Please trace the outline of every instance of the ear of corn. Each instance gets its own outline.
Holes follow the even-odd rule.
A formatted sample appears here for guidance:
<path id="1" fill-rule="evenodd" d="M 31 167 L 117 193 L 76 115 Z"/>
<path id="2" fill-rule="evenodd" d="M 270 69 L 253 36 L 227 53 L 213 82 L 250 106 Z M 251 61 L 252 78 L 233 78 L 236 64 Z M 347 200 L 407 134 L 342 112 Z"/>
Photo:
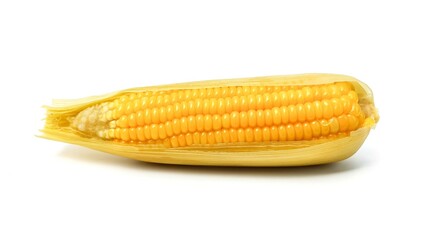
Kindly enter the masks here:
<path id="1" fill-rule="evenodd" d="M 357 151 L 379 118 L 375 109 L 371 90 L 363 83 L 349 76 L 328 74 L 293 75 L 207 81 L 129 89 L 99 97 L 87 98 L 74 101 L 57 101 L 53 107 L 47 107 L 47 116 L 45 128 L 41 131 L 44 138 L 71 143 L 114 154 L 144 161 L 177 164 L 207 165 L 268 166 L 291 166 L 320 164 L 346 159 Z"/>

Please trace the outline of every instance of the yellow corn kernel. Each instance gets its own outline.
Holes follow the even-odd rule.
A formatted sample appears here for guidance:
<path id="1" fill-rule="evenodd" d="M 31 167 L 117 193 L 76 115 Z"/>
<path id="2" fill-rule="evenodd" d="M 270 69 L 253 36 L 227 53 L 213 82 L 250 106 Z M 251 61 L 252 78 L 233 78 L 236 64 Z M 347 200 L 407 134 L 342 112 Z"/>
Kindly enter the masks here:
<path id="1" fill-rule="evenodd" d="M 122 91 L 113 95 L 96 100 L 84 101 L 79 104 L 57 108 L 48 108 L 47 121 L 43 137 L 89 146 L 100 150 L 147 161 L 190 164 L 239 165 L 236 160 L 243 161 L 242 156 L 252 159 L 247 165 L 297 165 L 314 164 L 341 160 L 345 154 L 334 153 L 335 158 L 327 156 L 327 160 L 323 160 L 321 154 L 315 156 L 305 157 L 297 150 L 312 147 L 314 153 L 329 143 L 332 147 L 341 139 L 358 137 L 357 144 L 362 144 L 370 128 L 377 122 L 378 118 L 370 90 L 362 83 L 350 77 L 339 75 L 317 74 L 302 75 L 216 81 L 211 83 L 203 82 L 179 85 L 144 88 Z M 302 159 L 298 160 L 293 156 L 276 155 L 281 160 L 267 159 L 261 160 L 257 157 L 246 155 L 250 153 L 268 156 L 293 151 L 300 155 Z M 191 151 L 216 152 L 213 156 L 214 161 L 201 160 Z M 130 145 L 136 148 L 118 152 L 105 147 L 113 144 L 120 150 Z M 171 149 L 184 150 L 186 155 L 172 154 Z M 218 157 L 219 153 L 228 153 L 229 160 Z M 159 152 L 174 160 L 163 160 L 166 156 L 157 157 Z M 356 150 L 356 144 L 344 143 Z M 193 162 L 187 156 L 200 162 Z M 347 157 L 351 151 L 345 151 Z M 286 162 L 281 159 L 292 159 Z"/>

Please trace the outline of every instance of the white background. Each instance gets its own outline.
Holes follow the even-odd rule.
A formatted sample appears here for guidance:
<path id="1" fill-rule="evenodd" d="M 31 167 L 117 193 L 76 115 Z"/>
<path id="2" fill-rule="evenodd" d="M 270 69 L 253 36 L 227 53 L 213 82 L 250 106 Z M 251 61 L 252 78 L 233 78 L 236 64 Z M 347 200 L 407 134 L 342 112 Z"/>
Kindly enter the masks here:
<path id="1" fill-rule="evenodd" d="M 434 8 L 429 1 L 117 1 L 6 1 L 0 1 L 0 78 L 1 82 L 0 135 L 1 146 L 0 175 L 0 239 L 434 239 L 435 203 L 434 110 L 433 72 L 435 65 Z M 149 164 L 121 158 L 83 148 L 36 138 L 44 116 L 41 105 L 50 104 L 51 98 L 75 98 L 101 94 L 131 87 L 198 80 L 303 73 L 308 72 L 340 73 L 355 76 L 372 87 L 381 118 L 379 124 L 356 155 L 341 163 L 315 167 L 293 168 L 212 168 Z"/>

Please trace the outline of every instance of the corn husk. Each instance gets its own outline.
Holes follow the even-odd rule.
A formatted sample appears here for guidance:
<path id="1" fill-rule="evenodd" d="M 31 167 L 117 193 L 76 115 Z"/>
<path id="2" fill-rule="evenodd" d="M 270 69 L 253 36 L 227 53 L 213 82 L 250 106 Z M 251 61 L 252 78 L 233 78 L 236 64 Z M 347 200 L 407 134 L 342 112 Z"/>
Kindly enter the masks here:
<path id="1" fill-rule="evenodd" d="M 74 144 L 128 158 L 149 162 L 173 164 L 194 165 L 239 166 L 293 166 L 314 165 L 335 162 L 349 158 L 359 149 L 367 137 L 370 131 L 376 124 L 379 118 L 374 103 L 372 92 L 368 86 L 355 78 L 349 76 L 333 74 L 303 74 L 299 75 L 289 75 L 202 81 L 128 89 L 96 97 L 91 97 L 75 100 L 53 100 L 53 106 L 46 106 L 47 114 L 45 127 L 41 131 L 40 137 L 52 140 Z M 96 104 L 109 101 L 127 93 L 149 91 L 160 91 L 180 89 L 191 89 L 228 86 L 274 86 L 327 84 L 335 82 L 348 82 L 352 83 L 358 95 L 360 105 L 366 116 L 366 121 L 362 127 L 350 133 L 349 136 L 331 139 L 322 139 L 307 141 L 297 141 L 258 143 L 219 144 L 184 147 L 180 148 L 167 148 L 160 145 L 114 142 L 84 135 L 70 126 L 72 118 L 86 108 Z"/>

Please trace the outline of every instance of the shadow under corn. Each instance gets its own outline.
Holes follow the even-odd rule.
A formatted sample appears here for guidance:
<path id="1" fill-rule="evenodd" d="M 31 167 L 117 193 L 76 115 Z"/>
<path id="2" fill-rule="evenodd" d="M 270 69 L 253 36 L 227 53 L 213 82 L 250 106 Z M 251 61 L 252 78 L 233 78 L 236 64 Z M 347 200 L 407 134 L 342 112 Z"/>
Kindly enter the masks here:
<path id="1" fill-rule="evenodd" d="M 109 154 L 89 149 L 70 145 L 72 146 L 65 146 L 58 155 L 71 159 L 92 164 L 98 164 L 143 171 L 150 171 L 171 174 L 209 175 L 260 177 L 291 177 L 318 176 L 332 174 L 337 174 L 354 171 L 367 167 L 373 163 L 371 159 L 354 156 L 344 161 L 328 164 L 311 166 L 293 167 L 229 167 L 205 166 L 171 165 L 167 164 L 149 163 L 130 159 Z M 359 154 L 367 156 L 369 154 Z"/>

